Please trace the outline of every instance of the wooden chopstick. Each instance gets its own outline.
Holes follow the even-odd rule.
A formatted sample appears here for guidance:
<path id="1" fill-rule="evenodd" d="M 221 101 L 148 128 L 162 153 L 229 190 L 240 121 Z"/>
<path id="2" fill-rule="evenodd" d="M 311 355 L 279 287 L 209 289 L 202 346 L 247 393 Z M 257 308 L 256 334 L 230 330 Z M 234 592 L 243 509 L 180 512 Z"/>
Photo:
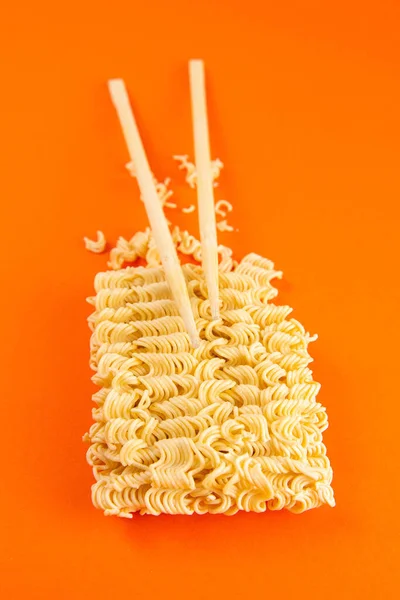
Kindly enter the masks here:
<path id="1" fill-rule="evenodd" d="M 206 98 L 204 69 L 204 64 L 202 60 L 189 60 L 189 67 L 194 143 L 197 178 L 197 188 L 200 236 L 202 247 L 202 260 L 211 308 L 211 314 L 214 319 L 219 318 L 218 259 L 216 224 L 211 164 Z"/>
<path id="2" fill-rule="evenodd" d="M 193 346 L 198 347 L 200 343 L 191 306 L 186 283 L 171 235 L 156 189 L 153 178 L 129 100 L 124 81 L 120 79 L 113 79 L 108 82 L 110 95 L 118 115 L 138 183 L 141 194 L 146 210 L 156 245 L 159 251 L 166 278 L 190 338 Z"/>

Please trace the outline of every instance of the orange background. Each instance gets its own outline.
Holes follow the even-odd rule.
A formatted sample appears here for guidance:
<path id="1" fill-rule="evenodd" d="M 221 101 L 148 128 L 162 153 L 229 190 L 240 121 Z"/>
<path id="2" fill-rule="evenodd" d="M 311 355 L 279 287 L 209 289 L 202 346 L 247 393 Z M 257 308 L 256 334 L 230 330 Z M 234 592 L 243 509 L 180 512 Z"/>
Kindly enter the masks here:
<path id="1" fill-rule="evenodd" d="M 119 1 L 10 2 L 2 13 L 1 55 L 2 281 L 2 353 L 1 435 L 2 461 L 0 586 L 8 599 L 163 598 L 396 598 L 398 590 L 398 510 L 399 474 L 395 454 L 398 450 L 399 258 L 400 75 L 400 2 L 358 2 L 219 0 Z M 251 250 L 269 256 L 284 273 L 280 299 L 296 308 L 295 316 L 320 337 L 313 347 L 315 377 L 324 385 L 319 399 L 327 406 L 331 425 L 324 437 L 333 466 L 337 508 L 323 508 L 298 516 L 282 513 L 222 516 L 106 518 L 92 507 L 90 497 L 92 478 L 81 437 L 91 423 L 92 391 L 88 361 L 87 295 L 91 294 L 94 273 L 105 268 L 106 258 L 85 252 L 81 238 L 101 228 L 113 243 L 120 234 L 128 236 L 147 223 L 134 183 L 123 168 L 128 157 L 105 83 L 110 76 L 126 78 L 153 170 L 159 178 L 172 175 L 181 205 L 194 199 L 171 157 L 172 153 L 192 153 L 187 58 L 204 57 L 207 67 L 213 154 L 226 162 L 217 196 L 235 204 L 231 219 L 241 233 L 220 235 L 221 242 L 232 245 L 238 257 Z M 184 221 L 196 228 L 193 214 Z"/>

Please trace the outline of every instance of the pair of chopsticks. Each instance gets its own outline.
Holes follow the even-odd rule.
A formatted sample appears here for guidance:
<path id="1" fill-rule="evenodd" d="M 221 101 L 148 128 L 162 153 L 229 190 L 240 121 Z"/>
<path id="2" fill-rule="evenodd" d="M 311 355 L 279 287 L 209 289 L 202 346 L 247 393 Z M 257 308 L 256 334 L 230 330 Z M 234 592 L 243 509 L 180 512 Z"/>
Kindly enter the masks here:
<path id="1" fill-rule="evenodd" d="M 193 346 L 198 347 L 200 342 L 191 306 L 186 283 L 163 209 L 160 203 L 151 171 L 129 100 L 124 81 L 120 79 L 113 79 L 108 82 L 110 95 L 117 112 L 138 183 L 156 245 L 159 251 L 166 278 Z M 197 188 L 200 234 L 202 253 L 202 263 L 209 295 L 212 318 L 219 318 L 218 263 L 216 224 L 212 176 L 203 60 L 190 60 L 189 67 L 195 158 L 197 174 Z"/>

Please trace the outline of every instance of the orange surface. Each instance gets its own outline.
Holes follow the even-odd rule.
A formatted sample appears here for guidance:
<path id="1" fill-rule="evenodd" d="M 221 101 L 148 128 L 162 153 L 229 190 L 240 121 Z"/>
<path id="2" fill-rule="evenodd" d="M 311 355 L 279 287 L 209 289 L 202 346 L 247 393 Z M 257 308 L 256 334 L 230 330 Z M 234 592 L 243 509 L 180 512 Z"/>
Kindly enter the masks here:
<path id="1" fill-rule="evenodd" d="M 209 598 L 396 598 L 398 590 L 399 520 L 398 431 L 399 277 L 400 117 L 399 41 L 400 5 L 396 2 L 245 1 L 90 1 L 25 2 L 7 4 L 2 13 L 1 62 L 2 271 L 2 413 L 1 578 L 5 598 L 43 599 L 124 598 L 198 599 Z M 176 194 L 186 202 L 194 196 L 184 186 L 170 155 L 192 151 L 186 59 L 203 56 L 207 64 L 213 154 L 226 162 L 219 192 L 236 206 L 231 218 L 241 233 L 220 235 L 240 255 L 253 250 L 272 258 L 285 275 L 280 298 L 296 308 L 295 316 L 321 338 L 312 348 L 315 376 L 324 385 L 319 399 L 328 407 L 331 426 L 324 436 L 335 472 L 336 509 L 319 509 L 299 516 L 281 513 L 194 517 L 136 517 L 131 521 L 105 517 L 90 505 L 91 475 L 80 438 L 91 423 L 91 393 L 85 297 L 91 293 L 94 273 L 105 267 L 106 257 L 86 253 L 81 238 L 103 228 L 110 241 L 144 226 L 146 221 L 134 183 L 123 168 L 128 157 L 105 84 L 108 77 L 123 76 L 127 81 L 154 171 L 160 178 L 171 174 L 177 181 Z M 192 214 L 186 222 L 196 225 Z"/>

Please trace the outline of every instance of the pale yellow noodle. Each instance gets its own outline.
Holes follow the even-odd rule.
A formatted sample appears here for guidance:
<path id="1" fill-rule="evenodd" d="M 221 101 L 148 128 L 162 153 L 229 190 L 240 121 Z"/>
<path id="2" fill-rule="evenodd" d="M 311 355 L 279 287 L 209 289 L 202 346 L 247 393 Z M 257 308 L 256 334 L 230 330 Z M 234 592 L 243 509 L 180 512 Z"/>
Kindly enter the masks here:
<path id="1" fill-rule="evenodd" d="M 297 320 L 290 317 L 291 308 L 270 303 L 277 293 L 270 281 L 282 274 L 266 259 L 251 253 L 235 264 L 230 248 L 219 246 L 221 318 L 213 322 L 202 269 L 199 264 L 187 263 L 183 268 L 201 341 L 199 348 L 193 349 L 181 318 L 171 297 L 151 234 L 147 229 L 128 240 L 120 238 L 110 261 L 118 270 L 97 274 L 95 281 L 95 297 L 88 299 L 95 309 L 88 321 L 92 331 L 90 364 L 94 372 L 93 381 L 101 387 L 94 395 L 93 424 L 85 438 L 90 444 L 87 456 L 96 480 L 92 490 L 93 504 L 107 514 L 130 518 L 135 511 L 141 514 L 235 514 L 238 510 L 260 512 L 285 508 L 296 513 L 325 504 L 335 506 L 331 484 L 332 472 L 321 435 L 327 426 L 326 410 L 316 400 L 320 385 L 313 380 L 307 344 L 314 340 Z M 201 259 L 201 243 L 187 232 L 174 227 L 172 234 L 177 250 L 199 263 Z M 140 257 L 150 266 L 118 268 L 125 260 L 133 261 Z"/>
<path id="2" fill-rule="evenodd" d="M 188 214 L 189 214 L 195 211 L 196 210 L 196 206 L 193 204 L 190 205 L 190 206 L 182 208 L 182 212 Z"/>
<path id="3" fill-rule="evenodd" d="M 224 232 L 230 232 L 234 230 L 234 227 L 228 224 L 227 220 L 225 219 L 222 220 L 216 223 L 216 226 L 219 231 Z"/>
<path id="4" fill-rule="evenodd" d="M 233 210 L 233 207 L 231 203 L 225 200 L 220 200 L 216 202 L 215 207 L 215 214 L 224 218 Z"/>
<path id="5" fill-rule="evenodd" d="M 188 160 L 188 155 L 174 155 L 173 158 L 180 163 L 178 168 L 186 171 L 186 181 L 190 187 L 195 188 L 197 184 L 197 174 L 196 167 L 193 163 Z M 217 179 L 218 180 L 220 172 L 224 165 L 221 160 L 217 158 L 217 159 L 211 161 L 211 173 L 214 186 L 218 185 Z"/>
<path id="6" fill-rule="evenodd" d="M 91 252 L 96 253 L 100 253 L 104 252 L 106 245 L 106 239 L 104 233 L 98 229 L 97 234 L 97 240 L 92 240 L 87 237 L 84 237 L 85 248 Z"/>

